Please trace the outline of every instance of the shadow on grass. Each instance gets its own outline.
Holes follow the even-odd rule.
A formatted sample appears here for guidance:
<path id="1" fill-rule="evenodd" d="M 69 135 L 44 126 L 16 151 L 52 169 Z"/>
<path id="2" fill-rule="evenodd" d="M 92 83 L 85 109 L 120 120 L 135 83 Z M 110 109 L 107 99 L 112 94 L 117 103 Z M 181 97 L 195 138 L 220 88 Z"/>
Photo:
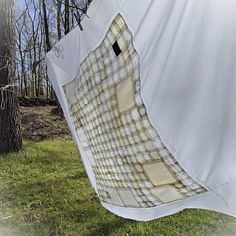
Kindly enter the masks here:
<path id="1" fill-rule="evenodd" d="M 57 162 L 69 165 L 72 163 L 79 165 L 81 162 L 79 157 L 79 153 L 75 147 L 72 142 L 65 141 L 61 141 L 59 142 L 55 140 L 56 141 L 50 141 L 50 145 L 46 146 L 46 142 L 33 142 L 31 141 L 24 144 L 24 148 L 23 151 L 27 150 L 34 150 L 34 153 L 35 157 L 28 156 L 27 160 L 30 161 L 37 163 L 37 161 L 47 165 L 48 164 L 55 164 L 55 162 Z"/>
<path id="2" fill-rule="evenodd" d="M 120 228 L 120 230 L 124 228 L 125 226 L 126 225 L 130 223 L 132 221 L 124 220 L 118 217 L 110 221 L 104 222 L 98 225 L 94 228 L 88 233 L 85 234 L 85 236 L 93 236 L 97 235 L 102 236 L 106 236 L 110 235 L 114 232 L 117 232 Z"/>

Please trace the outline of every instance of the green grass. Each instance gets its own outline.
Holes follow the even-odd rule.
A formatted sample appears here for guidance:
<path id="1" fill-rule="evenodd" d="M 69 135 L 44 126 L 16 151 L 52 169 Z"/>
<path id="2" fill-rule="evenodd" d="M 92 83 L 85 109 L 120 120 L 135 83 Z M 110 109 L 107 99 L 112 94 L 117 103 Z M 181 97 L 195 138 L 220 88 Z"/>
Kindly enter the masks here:
<path id="1" fill-rule="evenodd" d="M 36 142 L 26 141 L 24 144 L 24 150 L 19 153 L 2 156 L 0 156 L 0 236 L 6 236 L 10 235 L 19 236 L 34 236 L 38 235 L 47 236 L 66 235 L 81 236 L 100 236 L 104 235 L 121 236 L 168 235 L 166 236 L 177 235 L 236 235 L 236 222 L 233 218 L 217 213 L 200 210 L 186 210 L 174 215 L 150 222 L 137 222 L 120 218 L 105 210 L 100 204 L 90 184 L 82 164 L 79 159 L 79 155 L 72 141 L 52 141 Z"/>

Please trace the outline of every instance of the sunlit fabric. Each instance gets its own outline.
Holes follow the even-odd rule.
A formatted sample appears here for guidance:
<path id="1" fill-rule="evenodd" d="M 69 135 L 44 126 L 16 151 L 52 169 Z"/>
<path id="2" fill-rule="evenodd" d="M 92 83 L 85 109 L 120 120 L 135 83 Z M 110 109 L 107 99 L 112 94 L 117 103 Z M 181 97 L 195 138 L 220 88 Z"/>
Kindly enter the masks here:
<path id="1" fill-rule="evenodd" d="M 88 11 L 89 18 L 82 20 L 83 31 L 78 27 L 59 42 L 47 56 L 48 74 L 62 107 L 69 126 L 80 151 L 81 157 L 92 185 L 103 206 L 112 212 L 123 217 L 138 220 L 150 220 L 174 213 L 186 208 L 200 208 L 213 210 L 236 216 L 236 131 L 236 111 L 235 107 L 236 95 L 236 14 L 236 2 L 232 0 L 226 2 L 209 0 L 191 1 L 183 0 L 173 1 L 139 0 L 134 5 L 132 0 L 97 0 L 92 3 Z"/>

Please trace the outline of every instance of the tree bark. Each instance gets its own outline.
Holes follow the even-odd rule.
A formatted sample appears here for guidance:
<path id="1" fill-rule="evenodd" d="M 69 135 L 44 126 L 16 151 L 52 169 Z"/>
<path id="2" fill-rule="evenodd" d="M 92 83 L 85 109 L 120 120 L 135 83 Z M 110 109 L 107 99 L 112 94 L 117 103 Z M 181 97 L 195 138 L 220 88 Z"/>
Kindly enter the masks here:
<path id="1" fill-rule="evenodd" d="M 0 153 L 7 153 L 13 151 L 19 151 L 22 146 L 22 141 L 20 129 L 20 119 L 18 102 L 16 96 L 16 89 L 14 89 L 14 83 L 16 83 L 15 70 L 15 47 L 14 12 L 14 0 L 0 0 Z"/>

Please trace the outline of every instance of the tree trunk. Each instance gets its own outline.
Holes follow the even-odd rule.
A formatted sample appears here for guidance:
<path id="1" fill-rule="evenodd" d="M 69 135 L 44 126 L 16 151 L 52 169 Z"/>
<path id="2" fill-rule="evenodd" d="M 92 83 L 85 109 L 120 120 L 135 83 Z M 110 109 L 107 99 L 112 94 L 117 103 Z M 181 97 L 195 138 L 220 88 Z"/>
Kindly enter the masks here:
<path id="1" fill-rule="evenodd" d="M 62 2 L 60 1 L 58 1 L 57 6 L 57 29 L 58 39 L 59 41 L 62 37 L 61 28 L 61 14 Z"/>
<path id="2" fill-rule="evenodd" d="M 21 149 L 22 145 L 22 141 L 20 129 L 20 119 L 18 103 L 16 96 L 16 90 L 13 85 L 16 83 L 15 72 L 15 49 L 14 10 L 14 0 L 0 0 L 0 153 L 7 153 L 13 151 L 17 151 Z"/>
<path id="3" fill-rule="evenodd" d="M 65 0 L 65 23 L 64 21 L 65 27 L 64 26 L 65 30 L 65 35 L 69 33 L 70 31 L 70 11 L 69 4 L 69 0 Z"/>
<path id="4" fill-rule="evenodd" d="M 50 41 L 49 28 L 47 14 L 47 12 L 45 0 L 42 0 L 42 6 L 44 22 L 45 32 L 45 36 L 46 48 L 47 52 L 51 50 L 51 45 Z M 60 114 L 62 118 L 63 116 L 63 112 L 59 102 L 55 93 L 52 87 L 51 88 L 52 93 L 51 94 L 51 98 L 55 96 L 55 98 L 57 106 L 57 110 L 58 114 Z"/>
<path id="5" fill-rule="evenodd" d="M 51 45 L 50 41 L 49 28 L 47 14 L 47 12 L 45 0 L 42 0 L 42 6 L 43 14 L 44 24 L 45 34 L 46 50 L 48 53 L 51 49 Z"/>

